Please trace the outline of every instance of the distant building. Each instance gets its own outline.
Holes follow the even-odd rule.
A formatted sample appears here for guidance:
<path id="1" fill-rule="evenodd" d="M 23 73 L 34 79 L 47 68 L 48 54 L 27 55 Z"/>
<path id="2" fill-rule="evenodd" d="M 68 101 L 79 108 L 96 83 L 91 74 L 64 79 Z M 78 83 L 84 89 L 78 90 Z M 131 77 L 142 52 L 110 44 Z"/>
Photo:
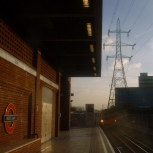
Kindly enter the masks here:
<path id="1" fill-rule="evenodd" d="M 148 76 L 148 74 L 146 73 L 140 73 L 139 80 L 139 87 L 153 87 L 153 76 Z"/>
<path id="2" fill-rule="evenodd" d="M 131 87 L 126 89 L 124 88 L 116 88 L 115 91 L 115 102 L 116 106 L 120 106 L 125 104 L 126 105 L 131 105 L 139 107 L 149 107 L 153 106 L 153 87 Z"/>
<path id="3" fill-rule="evenodd" d="M 86 104 L 86 125 L 87 127 L 94 126 L 95 122 L 94 121 L 94 104 Z"/>
<path id="4" fill-rule="evenodd" d="M 139 80 L 139 87 L 135 87 L 121 88 L 115 88 L 115 104 L 116 106 L 129 105 L 140 107 L 153 107 L 153 76 L 148 76 L 148 74 L 146 73 L 140 73 Z"/>
<path id="5" fill-rule="evenodd" d="M 71 115 L 71 120 L 70 124 L 71 122 L 71 127 L 77 127 L 75 126 L 79 127 L 87 126 L 85 125 L 86 121 L 86 116 L 85 111 L 75 111 L 77 112 L 72 112 Z"/>

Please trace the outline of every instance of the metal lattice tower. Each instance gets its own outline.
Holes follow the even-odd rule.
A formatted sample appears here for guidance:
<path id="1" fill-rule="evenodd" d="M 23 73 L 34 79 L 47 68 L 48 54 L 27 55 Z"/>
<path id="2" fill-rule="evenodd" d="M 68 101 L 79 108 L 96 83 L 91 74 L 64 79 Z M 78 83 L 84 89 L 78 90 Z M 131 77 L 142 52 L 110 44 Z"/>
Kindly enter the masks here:
<path id="1" fill-rule="evenodd" d="M 127 33 L 127 36 L 129 36 L 130 29 L 128 32 L 124 31 L 123 32 L 120 28 L 120 21 L 118 18 L 117 23 L 117 29 L 113 31 L 108 30 L 108 36 L 110 32 L 111 33 L 116 33 L 116 41 L 115 43 L 107 44 L 104 43 L 103 46 L 105 49 L 105 46 L 116 46 L 116 55 L 111 56 L 107 56 L 106 58 L 108 61 L 108 58 L 115 58 L 114 68 L 112 80 L 111 85 L 109 98 L 108 103 L 108 108 L 113 107 L 111 106 L 115 106 L 115 88 L 118 87 L 125 87 L 126 89 L 127 85 L 126 78 L 125 74 L 124 69 L 122 58 L 129 58 L 130 61 L 132 57 L 130 57 L 122 55 L 121 48 L 121 46 L 132 46 L 132 50 L 135 45 L 136 44 L 132 45 L 124 43 L 121 42 L 121 33 Z"/>

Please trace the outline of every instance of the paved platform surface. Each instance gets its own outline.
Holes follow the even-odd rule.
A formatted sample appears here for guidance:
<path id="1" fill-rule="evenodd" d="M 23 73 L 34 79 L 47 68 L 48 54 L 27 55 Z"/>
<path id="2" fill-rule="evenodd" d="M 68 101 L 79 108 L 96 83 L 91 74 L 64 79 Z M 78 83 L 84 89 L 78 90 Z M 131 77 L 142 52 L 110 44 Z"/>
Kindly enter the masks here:
<path id="1" fill-rule="evenodd" d="M 46 142 L 41 145 L 41 152 L 44 153 L 114 153 L 114 151 L 111 146 L 109 142 L 105 136 L 102 130 L 98 127 L 92 127 L 88 128 L 74 128 L 69 131 L 61 131 L 60 133 L 60 137 L 56 137 L 51 139 L 50 141 Z"/>

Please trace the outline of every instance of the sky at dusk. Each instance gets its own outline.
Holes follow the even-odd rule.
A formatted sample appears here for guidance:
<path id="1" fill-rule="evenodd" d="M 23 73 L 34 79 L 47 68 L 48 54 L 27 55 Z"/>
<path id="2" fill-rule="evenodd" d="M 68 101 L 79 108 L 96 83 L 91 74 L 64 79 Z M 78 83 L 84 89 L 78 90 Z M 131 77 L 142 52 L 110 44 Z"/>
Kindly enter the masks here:
<path id="1" fill-rule="evenodd" d="M 73 77 L 71 83 L 71 93 L 74 93 L 74 96 L 70 98 L 73 99 L 72 106 L 83 107 L 87 104 L 94 104 L 95 108 L 99 110 L 102 109 L 107 108 L 110 90 L 111 81 L 113 76 L 114 64 L 115 59 L 110 57 L 107 61 L 105 56 L 115 55 L 116 51 L 115 46 L 107 46 L 103 50 L 103 43 L 108 44 L 116 42 L 116 33 L 110 33 L 110 37 L 108 37 L 108 29 L 112 30 L 116 30 L 117 20 L 119 17 L 121 30 L 127 31 L 131 30 L 128 38 L 124 32 L 121 36 L 122 42 L 130 44 L 136 44 L 132 51 L 132 46 L 122 47 L 122 55 L 132 56 L 131 62 L 127 59 L 123 59 L 124 69 L 126 76 L 127 83 L 128 87 L 138 87 L 138 76 L 140 76 L 140 73 L 148 73 L 149 76 L 153 76 L 153 0 L 103 0 L 103 4 L 102 35 L 102 60 L 101 65 L 102 63 L 101 77 L 85 77 L 83 78 Z"/>

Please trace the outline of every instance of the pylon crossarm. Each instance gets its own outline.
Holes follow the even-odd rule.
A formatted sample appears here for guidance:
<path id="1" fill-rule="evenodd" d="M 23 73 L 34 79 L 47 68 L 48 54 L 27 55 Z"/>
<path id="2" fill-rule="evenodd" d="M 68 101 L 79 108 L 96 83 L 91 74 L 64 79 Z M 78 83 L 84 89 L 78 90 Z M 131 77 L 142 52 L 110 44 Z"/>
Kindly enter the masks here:
<path id="1" fill-rule="evenodd" d="M 133 47 L 137 44 L 133 44 L 133 45 L 121 42 L 121 46 L 131 46 Z"/>
<path id="2" fill-rule="evenodd" d="M 116 46 L 116 41 L 115 43 L 105 44 L 105 46 Z"/>
<path id="3" fill-rule="evenodd" d="M 129 62 L 133 56 L 129 56 L 131 57 L 124 55 L 122 55 L 122 58 L 129 58 Z M 115 55 L 111 55 L 113 56 L 108 56 L 107 55 L 106 60 L 108 60 L 108 58 L 115 58 L 117 56 Z"/>
<path id="4" fill-rule="evenodd" d="M 129 34 L 131 30 L 128 31 L 120 30 L 120 33 L 125 33 Z"/>
<path id="5" fill-rule="evenodd" d="M 131 57 L 124 55 L 122 55 L 122 58 L 129 58 L 129 62 L 133 56 L 129 56 Z"/>
<path id="6" fill-rule="evenodd" d="M 110 33 L 116 33 L 118 31 L 116 30 L 110 31 L 110 28 L 108 31 L 108 37 Z"/>
<path id="7" fill-rule="evenodd" d="M 108 60 L 108 58 L 115 58 L 116 55 L 111 55 L 113 56 L 108 56 L 107 55 L 106 60 Z"/>
<path id="8" fill-rule="evenodd" d="M 136 44 L 131 45 L 133 44 L 129 44 L 121 42 L 121 46 L 132 46 L 132 50 L 133 48 Z M 115 43 L 105 44 L 104 42 L 103 47 L 105 50 L 105 46 L 116 46 L 116 41 Z"/>
<path id="9" fill-rule="evenodd" d="M 116 46 L 116 43 L 105 44 L 104 42 L 103 47 L 104 50 L 105 48 L 105 46 Z"/>
<path id="10" fill-rule="evenodd" d="M 110 33 L 127 33 L 128 38 L 129 36 L 129 34 L 131 30 L 127 31 L 121 30 L 116 31 L 118 30 L 109 31 L 111 30 L 109 28 L 108 33 L 108 37 Z"/>

